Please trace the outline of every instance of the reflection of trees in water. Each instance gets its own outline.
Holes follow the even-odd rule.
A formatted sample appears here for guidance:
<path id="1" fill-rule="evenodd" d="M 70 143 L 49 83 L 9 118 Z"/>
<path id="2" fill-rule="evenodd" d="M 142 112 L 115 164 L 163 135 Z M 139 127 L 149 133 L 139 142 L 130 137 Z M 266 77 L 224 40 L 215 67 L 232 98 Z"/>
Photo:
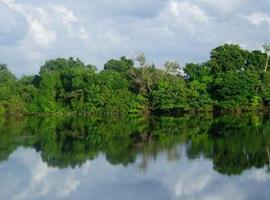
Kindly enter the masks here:
<path id="1" fill-rule="evenodd" d="M 255 167 L 260 168 L 270 164 L 270 154 L 269 150 L 270 144 L 270 122 L 266 117 L 258 116 L 226 116 L 214 118 L 210 116 L 185 116 L 177 118 L 167 117 L 141 118 L 143 117 L 105 117 L 77 118 L 73 117 L 63 118 L 58 117 L 40 118 L 31 117 L 22 119 L 12 119 L 1 122 L 0 129 L 1 136 L 0 145 L 0 160 L 7 160 L 8 156 L 19 146 L 31 147 L 40 152 L 43 160 L 51 166 L 62 168 L 80 166 L 88 160 L 93 160 L 100 154 L 104 154 L 108 162 L 114 165 L 120 164 L 127 165 L 134 162 L 138 159 L 140 170 L 146 170 L 150 160 L 156 160 L 161 153 L 164 154 L 169 162 L 179 161 L 182 154 L 178 144 L 186 144 L 186 153 L 189 159 L 194 159 L 202 156 L 212 160 L 214 169 L 221 173 L 231 175 L 240 174 L 243 170 Z"/>
<path id="2" fill-rule="evenodd" d="M 87 160 L 93 160 L 98 154 L 103 153 L 111 164 L 121 164 L 126 165 L 135 161 L 138 153 L 142 154 L 146 163 L 149 158 L 156 158 L 161 151 L 168 151 L 171 160 L 177 157 L 177 151 L 172 147 L 184 142 L 184 134 L 180 134 L 181 129 L 177 125 L 188 120 L 185 118 L 159 118 L 155 119 L 151 118 L 131 117 L 114 118 L 110 117 L 106 118 L 75 118 L 71 117 L 65 118 L 38 118 L 30 117 L 22 120 L 16 120 L 12 119 L 8 120 L 0 127 L 2 140 L 0 141 L 1 155 L 3 155 L 1 160 L 6 160 L 9 154 L 13 152 L 18 146 L 32 147 L 41 153 L 42 159 L 50 165 L 62 168 L 70 166 L 72 167 L 79 166 Z M 22 141 L 20 138 L 26 138 Z"/>
<path id="3" fill-rule="evenodd" d="M 212 124 L 207 135 L 193 135 L 188 146 L 187 153 L 190 158 L 195 158 L 201 155 L 213 160 L 214 169 L 221 173 L 229 175 L 236 175 L 241 173 L 245 170 L 253 167 L 260 168 L 264 167 L 265 165 L 269 165 L 269 157 L 268 151 L 270 144 L 270 121 L 262 117 L 254 120 L 254 117 L 227 117 L 229 116 L 216 119 Z"/>

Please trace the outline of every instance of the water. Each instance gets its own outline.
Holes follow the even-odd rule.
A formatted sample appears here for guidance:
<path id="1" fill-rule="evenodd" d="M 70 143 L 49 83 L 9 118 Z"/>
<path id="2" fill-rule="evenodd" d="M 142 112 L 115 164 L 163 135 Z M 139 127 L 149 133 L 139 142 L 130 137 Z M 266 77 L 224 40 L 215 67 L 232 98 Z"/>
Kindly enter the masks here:
<path id="1" fill-rule="evenodd" d="M 18 119 L 1 120 L 0 125 L 0 199 L 103 199 L 107 200 L 178 199 L 270 199 L 270 193 L 270 121 L 269 117 L 260 115 L 247 115 L 245 116 L 225 116 L 217 117 L 209 116 L 159 117 L 153 118 L 131 117 L 92 117 L 86 118 L 64 117 L 47 117 L 43 118 L 33 117 Z"/>

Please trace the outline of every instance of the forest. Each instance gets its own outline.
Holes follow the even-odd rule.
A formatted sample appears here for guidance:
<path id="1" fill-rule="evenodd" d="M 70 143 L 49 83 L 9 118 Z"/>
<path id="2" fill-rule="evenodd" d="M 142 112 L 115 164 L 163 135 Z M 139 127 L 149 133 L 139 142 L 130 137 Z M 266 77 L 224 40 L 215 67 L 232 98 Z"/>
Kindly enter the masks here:
<path id="1" fill-rule="evenodd" d="M 188 112 L 235 112 L 264 110 L 270 108 L 270 74 L 269 67 L 270 45 L 264 45 L 264 52 L 257 50 L 251 51 L 243 49 L 238 45 L 226 44 L 213 49 L 210 53 L 210 58 L 204 63 L 187 63 L 184 67 L 180 67 L 178 63 L 172 60 L 165 62 L 164 66 L 157 66 L 148 63 L 143 53 L 139 54 L 134 60 L 123 56 L 119 59 L 111 59 L 104 64 L 104 69 L 98 71 L 94 65 L 84 64 L 81 60 L 72 58 L 59 58 L 46 61 L 37 75 L 25 76 L 18 78 L 10 71 L 5 64 L 0 64 L 0 116 L 31 114 L 74 113 L 134 113 L 157 114 L 174 114 Z"/>

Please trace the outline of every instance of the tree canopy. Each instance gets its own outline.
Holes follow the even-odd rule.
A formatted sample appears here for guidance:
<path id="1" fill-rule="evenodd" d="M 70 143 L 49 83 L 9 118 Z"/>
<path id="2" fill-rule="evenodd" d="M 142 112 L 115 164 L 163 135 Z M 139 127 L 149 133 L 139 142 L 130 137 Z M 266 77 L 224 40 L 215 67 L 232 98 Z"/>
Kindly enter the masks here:
<path id="1" fill-rule="evenodd" d="M 98 71 L 94 65 L 86 64 L 79 59 L 69 58 L 58 58 L 46 61 L 41 67 L 39 74 L 31 76 L 25 76 L 18 79 L 9 71 L 6 65 L 0 63 L 0 115 L 11 114 L 53 113 L 60 112 L 93 113 L 146 113 L 178 113 L 192 111 L 226 110 L 233 111 L 262 109 L 270 105 L 270 84 L 269 59 L 269 50 L 268 45 L 264 46 L 265 52 L 258 50 L 251 51 L 242 49 L 239 45 L 227 44 L 215 48 L 211 51 L 209 60 L 202 63 L 187 63 L 182 69 L 176 61 L 170 60 L 165 62 L 164 66 L 148 65 L 144 53 L 139 54 L 135 60 L 124 56 L 118 59 L 111 59 L 103 65 L 105 69 Z"/>

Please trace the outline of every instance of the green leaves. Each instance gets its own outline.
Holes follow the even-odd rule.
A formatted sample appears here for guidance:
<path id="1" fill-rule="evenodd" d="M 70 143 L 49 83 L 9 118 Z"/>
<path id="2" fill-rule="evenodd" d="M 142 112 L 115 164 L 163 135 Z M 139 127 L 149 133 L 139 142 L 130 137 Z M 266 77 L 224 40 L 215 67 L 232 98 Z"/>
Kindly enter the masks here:
<path id="1" fill-rule="evenodd" d="M 216 48 L 211 51 L 211 55 L 208 64 L 210 67 L 212 74 L 223 73 L 229 72 L 232 71 L 241 71 L 245 70 L 248 56 L 249 52 L 245 50 L 241 49 L 241 47 L 237 45 L 230 45 L 226 44 L 224 45 Z"/>
<path id="2" fill-rule="evenodd" d="M 219 74 L 212 86 L 212 94 L 213 98 L 219 102 L 219 106 L 223 107 L 227 109 L 236 108 L 243 108 L 247 109 L 251 106 L 256 106 L 260 105 L 258 101 L 256 104 L 254 100 L 259 101 L 258 94 L 259 96 L 259 88 L 261 83 L 260 78 L 260 74 L 258 73 L 246 71 L 247 72 L 232 72 L 224 74 Z"/>
<path id="3" fill-rule="evenodd" d="M 127 72 L 129 70 L 134 67 L 134 61 L 123 56 L 123 57 L 119 58 L 121 59 L 119 60 L 112 59 L 107 62 L 104 66 L 104 70 L 108 70 L 115 71 L 121 73 Z"/>
<path id="4" fill-rule="evenodd" d="M 175 109 L 183 109 L 187 107 L 187 90 L 186 85 L 183 79 L 182 78 L 178 78 L 174 76 L 167 74 L 165 74 L 157 82 L 152 93 L 153 103 L 153 108 L 158 110 Z"/>
<path id="5" fill-rule="evenodd" d="M 11 84 L 15 82 L 16 80 L 15 76 L 8 70 L 6 65 L 4 64 L 0 64 L 0 84 Z"/>
<path id="6" fill-rule="evenodd" d="M 81 60 L 72 58 L 60 58 L 49 60 L 40 68 L 40 74 L 33 76 L 25 76 L 18 80 L 7 68 L 5 64 L 0 64 L 0 113 L 37 113 L 74 112 L 130 113 L 139 112 L 147 113 L 152 112 L 173 113 L 187 111 L 209 111 L 214 109 L 241 110 L 259 109 L 270 104 L 270 76 L 268 70 L 267 54 L 268 50 L 266 46 L 266 53 L 257 50 L 253 51 L 243 50 L 240 46 L 225 44 L 212 50 L 209 61 L 200 64 L 188 63 L 182 70 L 176 61 L 167 61 L 162 68 L 147 64 L 145 54 L 140 54 L 136 59 L 140 67 L 135 67 L 135 62 L 131 59 L 124 57 L 109 60 L 104 66 L 104 70 L 97 72 L 95 66 L 84 64 Z"/>

